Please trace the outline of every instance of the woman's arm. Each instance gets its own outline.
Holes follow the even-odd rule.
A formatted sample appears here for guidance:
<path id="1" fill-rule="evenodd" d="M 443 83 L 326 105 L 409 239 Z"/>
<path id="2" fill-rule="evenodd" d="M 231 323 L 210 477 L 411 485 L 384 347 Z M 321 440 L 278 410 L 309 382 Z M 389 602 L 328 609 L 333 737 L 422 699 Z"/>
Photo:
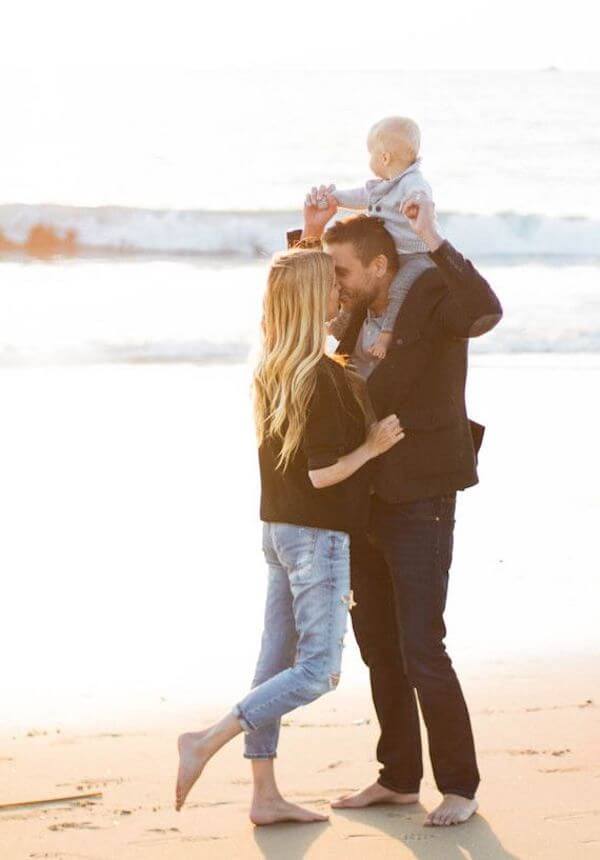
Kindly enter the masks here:
<path id="1" fill-rule="evenodd" d="M 391 415 L 370 426 L 366 441 L 353 451 L 339 458 L 336 463 L 322 468 L 309 470 L 309 477 L 316 490 L 332 486 L 345 480 L 356 472 L 370 460 L 387 451 L 405 436 L 396 415 Z"/>

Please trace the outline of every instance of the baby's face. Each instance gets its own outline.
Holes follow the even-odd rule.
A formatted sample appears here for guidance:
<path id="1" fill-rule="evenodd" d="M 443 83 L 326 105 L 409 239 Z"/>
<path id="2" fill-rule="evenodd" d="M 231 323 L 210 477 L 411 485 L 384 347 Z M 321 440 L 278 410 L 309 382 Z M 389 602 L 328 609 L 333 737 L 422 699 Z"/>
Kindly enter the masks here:
<path id="1" fill-rule="evenodd" d="M 367 146 L 369 154 L 369 166 L 371 171 L 379 178 L 387 178 L 386 173 L 386 166 L 384 162 L 384 150 L 381 142 L 375 139 L 371 133 L 367 140 Z"/>

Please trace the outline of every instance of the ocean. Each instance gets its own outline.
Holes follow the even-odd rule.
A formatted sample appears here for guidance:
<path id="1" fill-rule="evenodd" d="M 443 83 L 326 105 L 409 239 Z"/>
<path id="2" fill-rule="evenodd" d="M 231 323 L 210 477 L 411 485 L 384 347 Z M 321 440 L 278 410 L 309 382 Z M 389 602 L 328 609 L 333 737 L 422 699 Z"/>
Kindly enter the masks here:
<path id="1" fill-rule="evenodd" d="M 300 223 L 303 194 L 315 183 L 334 181 L 340 187 L 361 184 L 366 178 L 365 135 L 373 120 L 393 112 L 415 116 L 422 128 L 424 170 L 433 187 L 442 230 L 455 245 L 478 264 L 498 290 L 508 312 L 500 329 L 472 347 L 486 352 L 596 352 L 600 346 L 600 304 L 598 294 L 600 246 L 600 73 L 560 72 L 340 72 L 336 73 L 192 72 L 121 68 L 111 71 L 50 69 L 43 79 L 26 72 L 14 76 L 3 118 L 12 132 L 2 144 L 6 172 L 0 193 L 0 247 L 4 247 L 0 288 L 0 361 L 4 364 L 107 361 L 240 361 L 251 351 L 268 258 L 283 245 L 285 230 Z"/>

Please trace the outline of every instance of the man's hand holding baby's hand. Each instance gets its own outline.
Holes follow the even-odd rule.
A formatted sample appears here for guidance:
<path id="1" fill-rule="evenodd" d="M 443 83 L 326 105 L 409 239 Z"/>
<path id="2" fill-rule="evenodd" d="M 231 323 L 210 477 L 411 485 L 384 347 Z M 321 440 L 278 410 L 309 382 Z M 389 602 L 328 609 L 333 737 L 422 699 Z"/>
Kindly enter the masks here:
<path id="1" fill-rule="evenodd" d="M 303 238 L 320 238 L 324 231 L 326 225 L 331 218 L 337 211 L 338 205 L 337 201 L 331 192 L 335 186 L 326 186 L 322 185 L 318 188 L 314 186 L 306 197 L 304 205 L 304 223 Z"/>
<path id="2" fill-rule="evenodd" d="M 336 189 L 334 184 L 330 184 L 329 186 L 322 185 L 318 187 L 313 187 L 309 195 L 307 195 L 307 199 L 310 198 L 312 204 L 316 205 L 320 209 L 328 209 L 330 198 L 335 201 L 337 206 L 339 204 L 335 196 L 335 191 Z"/>
<path id="3" fill-rule="evenodd" d="M 435 214 L 435 206 L 432 200 L 420 191 L 410 196 L 401 207 L 401 213 L 406 217 L 415 233 L 424 241 L 428 248 L 432 252 L 438 249 L 444 240 L 439 232 Z"/>

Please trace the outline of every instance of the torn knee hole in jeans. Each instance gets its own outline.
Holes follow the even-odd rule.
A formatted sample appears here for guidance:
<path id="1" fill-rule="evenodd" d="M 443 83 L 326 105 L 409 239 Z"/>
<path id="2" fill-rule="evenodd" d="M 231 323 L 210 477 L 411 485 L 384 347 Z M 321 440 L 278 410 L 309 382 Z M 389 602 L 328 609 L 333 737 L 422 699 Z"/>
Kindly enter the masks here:
<path id="1" fill-rule="evenodd" d="M 329 677 L 329 684 L 330 690 L 331 690 L 335 689 L 338 685 L 340 680 L 340 675 L 339 673 L 337 674 L 330 674 Z"/>
<path id="2" fill-rule="evenodd" d="M 354 594 L 352 589 L 348 594 L 342 596 L 341 600 L 343 604 L 347 605 L 350 612 L 357 604 L 354 599 Z"/>

